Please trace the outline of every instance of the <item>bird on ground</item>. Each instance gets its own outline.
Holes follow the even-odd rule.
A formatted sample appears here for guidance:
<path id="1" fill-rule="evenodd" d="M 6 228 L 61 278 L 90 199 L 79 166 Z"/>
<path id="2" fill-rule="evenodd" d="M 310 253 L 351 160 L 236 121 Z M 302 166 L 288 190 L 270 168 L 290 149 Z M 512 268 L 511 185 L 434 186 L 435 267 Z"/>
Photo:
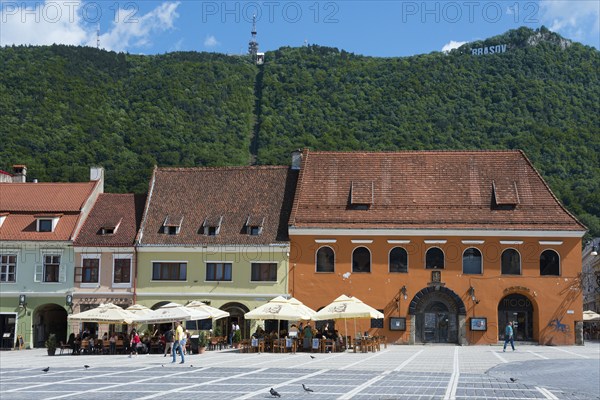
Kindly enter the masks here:
<path id="1" fill-rule="evenodd" d="M 516 378 L 510 377 L 510 381 L 513 382 L 515 382 L 519 380 Z"/>
<path id="2" fill-rule="evenodd" d="M 312 359 L 315 359 L 316 357 L 312 355 L 310 355 L 311 360 Z"/>
<path id="3" fill-rule="evenodd" d="M 84 365 L 85 370 L 86 369 L 90 368 L 90 366 L 88 365 Z"/>
<path id="4" fill-rule="evenodd" d="M 50 367 L 47 367 L 41 370 L 46 373 L 49 371 Z"/>
<path id="5" fill-rule="evenodd" d="M 302 386 L 305 392 L 314 392 L 314 390 L 308 387 L 304 384 L 302 384 Z"/>
<path id="6" fill-rule="evenodd" d="M 160 366 L 164 368 L 164 364 L 163 364 Z"/>
<path id="7" fill-rule="evenodd" d="M 272 388 L 271 387 L 270 392 L 271 396 L 280 398 L 282 396 L 276 391 Z"/>

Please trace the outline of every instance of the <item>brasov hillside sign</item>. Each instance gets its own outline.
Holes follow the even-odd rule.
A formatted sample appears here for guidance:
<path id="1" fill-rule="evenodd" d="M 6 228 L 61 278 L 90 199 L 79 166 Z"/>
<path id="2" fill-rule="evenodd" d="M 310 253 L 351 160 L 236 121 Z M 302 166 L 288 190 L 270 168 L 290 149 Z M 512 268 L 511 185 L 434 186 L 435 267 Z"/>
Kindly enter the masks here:
<path id="1" fill-rule="evenodd" d="M 477 48 L 471 49 L 472 55 L 484 55 L 502 53 L 506 52 L 507 48 L 507 44 L 499 44 L 501 45 L 489 46 L 481 48 Z"/>

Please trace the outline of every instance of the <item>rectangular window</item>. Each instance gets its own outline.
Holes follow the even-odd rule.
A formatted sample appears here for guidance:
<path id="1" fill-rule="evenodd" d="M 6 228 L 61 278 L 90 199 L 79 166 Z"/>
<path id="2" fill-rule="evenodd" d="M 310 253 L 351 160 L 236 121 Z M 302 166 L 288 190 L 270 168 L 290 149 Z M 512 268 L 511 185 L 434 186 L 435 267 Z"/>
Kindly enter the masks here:
<path id="1" fill-rule="evenodd" d="M 185 281 L 187 278 L 187 263 L 171 262 L 153 262 L 153 271 L 152 280 L 180 281 Z"/>
<path id="2" fill-rule="evenodd" d="M 59 282 L 60 264 L 60 255 L 45 255 L 44 258 L 43 272 L 44 276 L 44 282 Z"/>
<path id="3" fill-rule="evenodd" d="M 232 281 L 232 263 L 207 263 L 206 281 Z"/>
<path id="4" fill-rule="evenodd" d="M 16 262 L 17 256 L 15 255 L 6 254 L 0 256 L 0 282 L 16 282 Z"/>
<path id="5" fill-rule="evenodd" d="M 98 258 L 83 258 L 82 263 L 82 278 L 81 283 L 98 283 L 99 279 L 99 275 L 100 261 Z"/>
<path id="6" fill-rule="evenodd" d="M 131 284 L 131 258 L 118 258 L 114 260 L 113 283 L 116 284 Z"/>
<path id="7" fill-rule="evenodd" d="M 38 220 L 39 228 L 39 232 L 52 232 L 52 227 L 53 223 L 52 219 L 40 219 Z"/>
<path id="8" fill-rule="evenodd" d="M 256 282 L 277 282 L 277 263 L 251 263 L 251 281 Z"/>

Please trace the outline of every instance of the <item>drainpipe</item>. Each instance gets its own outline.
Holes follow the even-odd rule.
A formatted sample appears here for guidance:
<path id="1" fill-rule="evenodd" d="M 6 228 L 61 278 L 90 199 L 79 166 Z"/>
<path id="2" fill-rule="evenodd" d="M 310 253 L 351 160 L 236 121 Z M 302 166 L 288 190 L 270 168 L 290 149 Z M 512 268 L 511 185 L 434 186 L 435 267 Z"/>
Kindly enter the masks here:
<path id="1" fill-rule="evenodd" d="M 136 291 L 137 285 L 137 281 L 138 261 L 138 257 L 137 248 L 134 247 L 134 258 L 135 264 L 134 273 L 133 292 L 133 304 L 137 304 L 137 295 Z"/>

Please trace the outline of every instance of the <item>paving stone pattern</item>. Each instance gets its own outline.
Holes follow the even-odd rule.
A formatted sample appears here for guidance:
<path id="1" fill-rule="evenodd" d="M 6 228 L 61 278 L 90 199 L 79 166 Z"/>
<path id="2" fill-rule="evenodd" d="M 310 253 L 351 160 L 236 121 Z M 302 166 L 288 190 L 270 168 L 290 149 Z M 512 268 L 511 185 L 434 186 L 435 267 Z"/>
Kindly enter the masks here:
<path id="1" fill-rule="evenodd" d="M 314 354 L 314 360 L 307 353 L 287 354 L 241 354 L 234 350 L 214 351 L 199 355 L 187 355 L 185 364 L 171 363 L 171 358 L 160 355 L 141 355 L 131 358 L 125 355 L 107 356 L 100 355 L 78 356 L 65 355 L 48 357 L 44 349 L 0 352 L 0 400 L 25 399 L 43 400 L 58 399 L 178 399 L 270 399 L 269 388 L 273 388 L 285 399 L 415 399 L 556 399 L 579 400 L 600 399 L 600 367 L 600 344 L 590 342 L 584 346 L 563 347 L 521 346 L 514 352 L 503 352 L 500 346 L 392 346 L 375 353 L 340 353 Z M 302 387 L 303 382 L 315 392 L 305 392 Z M 41 370 L 49 365 L 51 369 L 46 373 Z"/>

